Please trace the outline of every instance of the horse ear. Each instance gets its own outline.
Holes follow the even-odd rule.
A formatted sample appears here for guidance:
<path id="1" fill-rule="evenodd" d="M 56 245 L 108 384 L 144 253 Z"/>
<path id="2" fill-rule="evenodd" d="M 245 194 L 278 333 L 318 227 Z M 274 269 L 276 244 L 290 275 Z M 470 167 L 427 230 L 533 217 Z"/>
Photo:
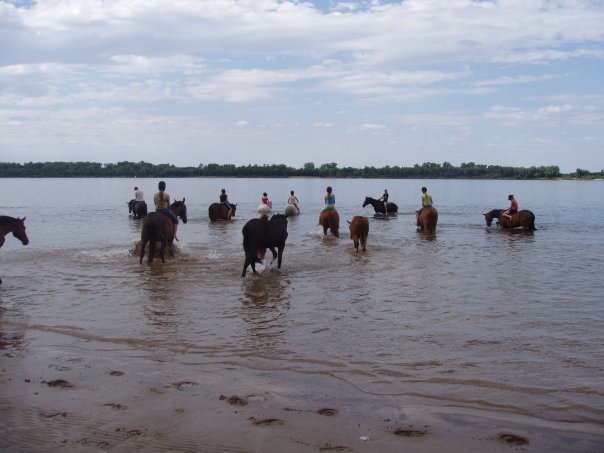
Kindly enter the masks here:
<path id="1" fill-rule="evenodd" d="M 183 197 L 183 204 L 185 201 L 185 197 Z"/>
<path id="2" fill-rule="evenodd" d="M 482 215 L 486 217 L 488 215 L 486 213 L 482 213 L 484 214 Z"/>
<path id="3" fill-rule="evenodd" d="M 351 222 L 347 220 L 347 223 L 350 224 L 351 224 Z"/>

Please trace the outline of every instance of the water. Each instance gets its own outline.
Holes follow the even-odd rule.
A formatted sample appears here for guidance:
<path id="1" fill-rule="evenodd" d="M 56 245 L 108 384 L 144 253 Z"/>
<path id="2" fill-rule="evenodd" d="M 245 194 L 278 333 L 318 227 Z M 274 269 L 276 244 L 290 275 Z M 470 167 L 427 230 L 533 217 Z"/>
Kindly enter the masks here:
<path id="1" fill-rule="evenodd" d="M 317 400 L 329 394 L 332 402 L 365 409 L 387 398 L 393 405 L 412 403 L 428 407 L 456 407 L 458 412 L 479 410 L 497 417 L 519 416 L 545 423 L 604 424 L 604 311 L 602 307 L 604 255 L 601 203 L 604 187 L 601 181 L 337 180 L 308 179 L 167 179 L 167 192 L 175 199 L 186 197 L 189 223 L 179 225 L 179 255 L 166 263 L 142 264 L 130 253 L 140 236 L 140 222 L 129 219 L 126 205 L 136 185 L 142 188 L 150 205 L 159 179 L 0 179 L 0 214 L 25 217 L 30 244 L 26 247 L 9 235 L 0 253 L 0 326 L 6 357 L 22 357 L 24 368 L 30 350 L 54 362 L 89 356 L 105 361 L 106 368 L 131 368 L 142 376 L 198 376 L 208 372 L 235 386 L 245 380 L 252 390 L 269 387 L 287 397 Z M 240 277 L 243 260 L 241 227 L 255 216 L 262 192 L 267 191 L 275 209 L 282 210 L 292 188 L 300 200 L 303 214 L 290 220 L 282 270 L 270 265 L 257 276 Z M 507 206 L 507 193 L 514 193 L 521 207 L 535 212 L 537 232 L 532 233 L 486 228 L 482 212 Z M 317 221 L 326 185 L 332 184 L 341 221 L 342 238 L 324 237 Z M 436 237 L 425 237 L 415 231 L 414 216 L 425 184 L 440 214 Z M 371 218 L 367 252 L 355 253 L 344 221 L 359 213 Z M 209 222 L 206 208 L 217 199 L 222 187 L 237 206 L 237 218 L 231 222 Z M 365 195 L 378 197 L 387 188 L 400 213 L 388 219 L 374 218 L 372 207 L 361 208 Z"/>

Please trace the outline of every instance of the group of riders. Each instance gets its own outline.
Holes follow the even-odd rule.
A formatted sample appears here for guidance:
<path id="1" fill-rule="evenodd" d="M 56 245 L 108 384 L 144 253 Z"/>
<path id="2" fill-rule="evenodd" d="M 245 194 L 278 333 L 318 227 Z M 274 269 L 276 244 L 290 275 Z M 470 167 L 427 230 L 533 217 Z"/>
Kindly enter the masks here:
<path id="1" fill-rule="evenodd" d="M 158 192 L 154 194 L 153 198 L 156 212 L 160 212 L 168 216 L 172 222 L 174 227 L 173 233 L 174 239 L 178 241 L 176 234 L 179 221 L 177 217 L 170 208 L 170 195 L 165 192 L 166 184 L 163 180 L 158 183 Z M 335 195 L 331 186 L 327 186 L 324 198 L 325 209 L 335 209 Z M 501 214 L 511 221 L 512 215 L 518 211 L 518 203 L 513 194 L 509 194 L 508 199 L 511 203 L 509 208 Z M 420 214 L 422 209 L 432 207 L 433 201 L 431 196 L 428 192 L 426 187 L 422 187 L 421 206 L 419 212 Z M 232 210 L 225 189 L 222 189 L 219 198 L 220 204 L 224 205 L 228 210 L 227 219 L 231 220 Z M 292 189 L 288 198 L 288 204 L 294 206 L 298 213 L 300 213 L 299 202 Z M 386 188 L 383 194 L 378 200 L 383 202 L 384 206 L 385 216 L 388 216 L 388 203 L 389 195 Z M 142 190 L 137 187 L 134 187 L 135 202 L 144 202 L 144 194 Z M 261 202 L 272 208 L 272 202 L 270 201 L 266 192 L 264 192 L 261 199 Z"/>

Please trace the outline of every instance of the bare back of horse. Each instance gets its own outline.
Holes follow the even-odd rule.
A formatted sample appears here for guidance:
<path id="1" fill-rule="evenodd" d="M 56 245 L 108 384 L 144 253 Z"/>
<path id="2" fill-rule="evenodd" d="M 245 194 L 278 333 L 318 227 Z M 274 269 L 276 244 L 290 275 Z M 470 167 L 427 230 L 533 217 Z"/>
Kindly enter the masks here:
<path id="1" fill-rule="evenodd" d="M 24 224 L 25 218 L 15 218 L 8 216 L 0 216 L 0 248 L 2 247 L 5 241 L 5 236 L 10 233 L 12 233 L 14 237 L 21 241 L 23 245 L 27 245 L 29 242 L 29 240 L 26 233 L 26 229 Z M 2 282 L 1 277 L 0 279 L 0 285 Z"/>
<path id="2" fill-rule="evenodd" d="M 327 230 L 329 229 L 335 237 L 339 237 L 339 223 L 340 219 L 337 211 L 334 207 L 333 209 L 323 209 L 320 214 L 319 223 L 323 228 L 324 235 L 327 235 Z"/>
<path id="3" fill-rule="evenodd" d="M 142 219 L 147 213 L 147 205 L 145 201 L 137 201 L 133 199 L 128 202 L 129 212 L 132 215 L 133 219 Z"/>
<path id="4" fill-rule="evenodd" d="M 435 232 L 438 219 L 438 214 L 437 210 L 433 207 L 425 207 L 416 213 L 416 220 L 418 228 L 420 231 L 432 234 L 436 233 Z"/>
<path id="5" fill-rule="evenodd" d="M 273 259 L 278 258 L 278 268 L 281 268 L 282 256 L 288 234 L 287 231 L 287 220 L 286 216 L 280 214 L 276 214 L 269 220 L 263 215 L 261 218 L 248 220 L 242 229 L 245 258 L 242 274 L 242 278 L 246 276 L 247 265 L 251 266 L 253 273 L 257 273 L 255 269 L 255 263 L 261 263 L 259 256 L 267 248 L 271 249 Z"/>
<path id="6" fill-rule="evenodd" d="M 351 239 L 352 238 L 357 254 L 359 250 L 359 243 L 360 243 L 362 250 L 365 251 L 369 228 L 369 223 L 367 217 L 361 216 L 354 216 L 352 221 L 348 221 Z"/>
<path id="7" fill-rule="evenodd" d="M 493 209 L 484 215 L 487 226 L 490 227 L 493 219 L 497 219 L 499 225 L 503 228 L 515 228 L 520 227 L 526 231 L 532 231 L 536 230 L 534 223 L 535 221 L 535 216 L 533 212 L 529 210 L 522 210 L 515 213 L 511 214 L 511 219 L 503 215 L 504 209 Z"/>
<path id="8" fill-rule="evenodd" d="M 208 209 L 208 214 L 211 221 L 224 220 L 229 220 L 229 208 L 225 205 L 221 203 L 212 203 Z M 230 204 L 231 208 L 231 217 L 235 217 L 236 208 L 237 204 Z"/>

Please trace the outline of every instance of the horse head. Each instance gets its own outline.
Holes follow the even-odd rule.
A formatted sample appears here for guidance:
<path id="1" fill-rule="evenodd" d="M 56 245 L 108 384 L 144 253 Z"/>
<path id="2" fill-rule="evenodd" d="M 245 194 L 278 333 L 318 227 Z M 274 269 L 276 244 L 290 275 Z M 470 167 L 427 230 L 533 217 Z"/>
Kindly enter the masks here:
<path id="1" fill-rule="evenodd" d="M 231 213 L 231 217 L 234 217 L 235 216 L 237 204 L 233 203 L 234 204 L 230 204 L 232 210 Z"/>
<path id="2" fill-rule="evenodd" d="M 366 196 L 364 201 L 362 205 L 362 207 L 366 207 L 367 205 L 371 203 L 369 199 L 370 198 Z"/>
<path id="3" fill-rule="evenodd" d="M 17 218 L 13 230 L 13 236 L 21 241 L 23 245 L 27 245 L 29 242 L 29 240 L 26 233 L 26 229 L 24 224 L 25 218 L 25 217 L 22 219 Z"/>
<path id="4" fill-rule="evenodd" d="M 127 204 L 129 209 L 129 214 L 132 213 L 134 205 L 136 201 L 135 199 L 131 199 Z"/>
<path id="5" fill-rule="evenodd" d="M 494 218 L 498 218 L 501 213 L 501 210 L 494 209 L 490 211 L 484 214 L 483 214 L 485 218 L 486 224 L 489 228 L 490 227 Z"/>
<path id="6" fill-rule="evenodd" d="M 187 224 L 187 209 L 185 203 L 185 199 L 184 196 L 182 201 L 175 201 L 170 207 L 171 209 L 174 213 L 176 215 L 182 219 L 183 223 Z"/>

